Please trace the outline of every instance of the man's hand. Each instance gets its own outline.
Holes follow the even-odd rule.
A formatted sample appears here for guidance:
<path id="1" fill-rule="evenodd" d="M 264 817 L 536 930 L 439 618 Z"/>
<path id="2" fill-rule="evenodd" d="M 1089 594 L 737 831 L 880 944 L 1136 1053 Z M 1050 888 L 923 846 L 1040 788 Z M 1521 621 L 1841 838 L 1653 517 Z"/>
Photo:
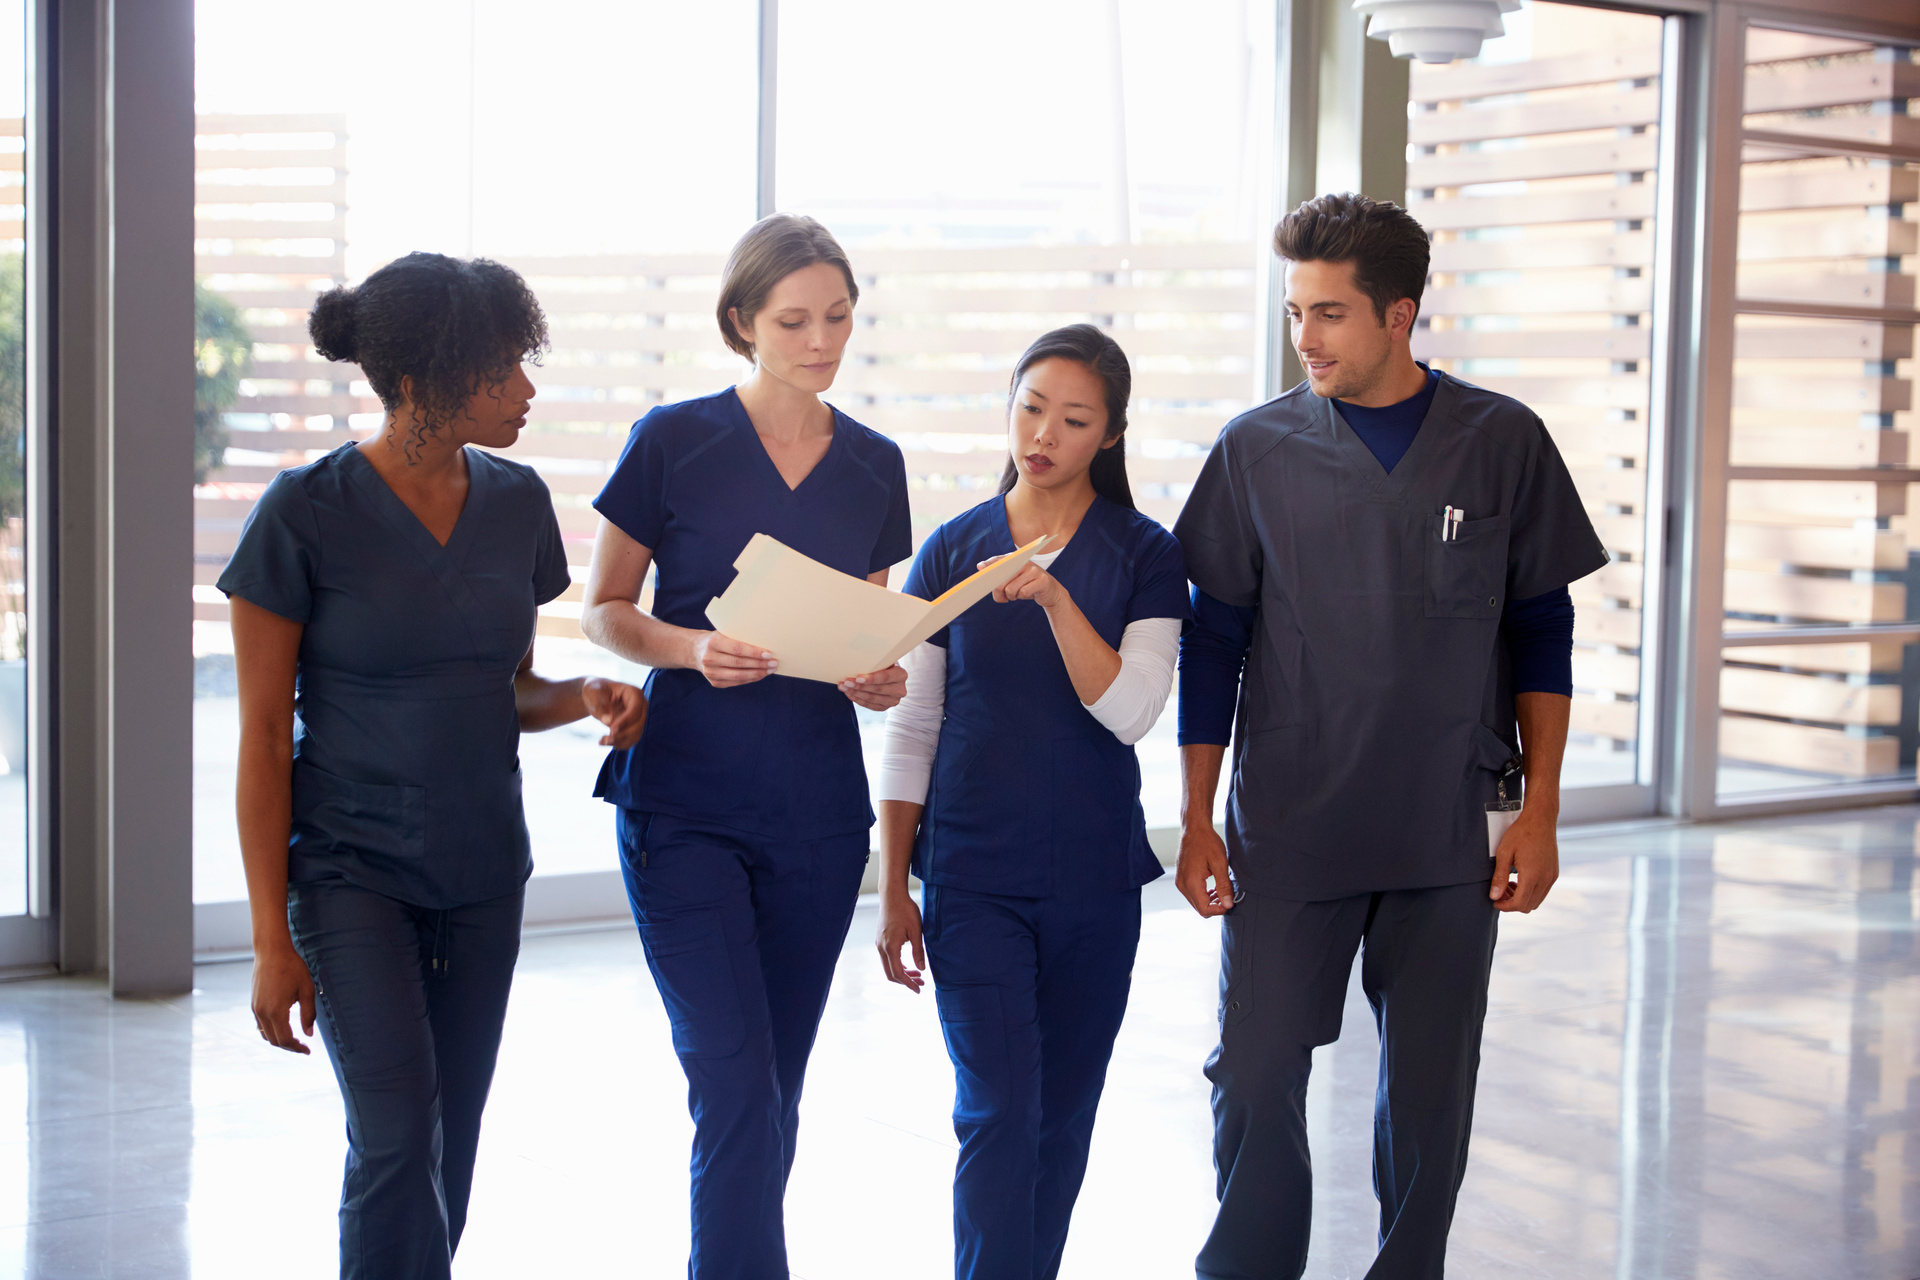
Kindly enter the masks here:
<path id="1" fill-rule="evenodd" d="M 1524 809 L 1506 833 L 1496 852 L 1490 896 L 1499 911 L 1529 913 L 1541 905 L 1558 877 L 1557 831 L 1555 819 L 1542 810 Z"/>
<path id="2" fill-rule="evenodd" d="M 1210 824 L 1183 830 L 1176 872 L 1176 886 L 1200 915 L 1206 917 L 1222 915 L 1232 909 L 1234 901 L 1227 851 L 1221 837 Z"/>
<path id="3" fill-rule="evenodd" d="M 1530 912 L 1540 906 L 1558 877 L 1557 829 L 1561 764 L 1570 721 L 1570 696 L 1529 691 L 1516 696 L 1516 712 L 1523 750 L 1524 808 L 1497 848 L 1490 896 L 1500 911 Z"/>

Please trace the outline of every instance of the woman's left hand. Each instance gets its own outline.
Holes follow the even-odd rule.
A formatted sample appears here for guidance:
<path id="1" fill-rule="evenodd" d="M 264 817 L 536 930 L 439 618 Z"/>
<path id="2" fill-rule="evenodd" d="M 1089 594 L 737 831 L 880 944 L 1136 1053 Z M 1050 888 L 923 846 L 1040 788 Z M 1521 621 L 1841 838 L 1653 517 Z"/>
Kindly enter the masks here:
<path id="1" fill-rule="evenodd" d="M 898 704 L 905 697 L 907 676 L 903 668 L 896 664 L 883 670 L 853 677 L 841 682 L 838 687 L 857 705 L 878 711 L 886 711 Z"/>
<path id="2" fill-rule="evenodd" d="M 601 739 L 599 745 L 620 749 L 631 747 L 641 736 L 648 713 L 648 702 L 642 690 L 632 685 L 597 677 L 591 677 L 582 682 L 581 696 L 589 715 L 607 726 L 607 732 Z"/>
<path id="3" fill-rule="evenodd" d="M 1044 569 L 1030 562 L 992 594 L 997 603 L 1008 603 L 1021 600 L 1031 600 L 1050 611 L 1071 598 L 1064 587 Z M 995 561 L 986 561 L 978 567 L 985 568 Z"/>

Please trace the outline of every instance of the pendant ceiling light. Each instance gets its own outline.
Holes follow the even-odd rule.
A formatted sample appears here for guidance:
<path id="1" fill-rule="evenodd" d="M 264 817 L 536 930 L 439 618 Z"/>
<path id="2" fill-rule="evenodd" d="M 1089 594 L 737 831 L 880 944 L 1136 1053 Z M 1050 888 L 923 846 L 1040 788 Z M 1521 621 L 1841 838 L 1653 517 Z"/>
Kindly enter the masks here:
<path id="1" fill-rule="evenodd" d="M 1367 36 L 1387 40 L 1393 56 L 1429 63 L 1441 63 L 1478 56 L 1483 40 L 1504 35 L 1502 14 L 1520 9 L 1520 0 L 1354 0 L 1353 9 L 1368 19 Z"/>

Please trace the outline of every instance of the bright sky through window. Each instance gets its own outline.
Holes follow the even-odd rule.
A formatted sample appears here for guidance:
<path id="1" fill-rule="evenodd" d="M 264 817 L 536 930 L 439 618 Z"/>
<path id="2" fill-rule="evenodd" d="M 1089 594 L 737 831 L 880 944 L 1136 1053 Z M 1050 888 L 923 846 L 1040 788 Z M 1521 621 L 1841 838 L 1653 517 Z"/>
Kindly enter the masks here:
<path id="1" fill-rule="evenodd" d="M 202 113 L 345 112 L 348 117 L 349 272 L 356 276 L 411 248 L 501 255 L 714 251 L 727 246 L 754 215 L 757 5 L 751 1 L 556 0 L 535 10 L 498 0 L 346 0 L 326 6 L 289 0 L 197 0 L 197 92 Z M 1080 242 L 1114 239 L 1116 173 L 1127 174 L 1132 239 L 1237 239 L 1251 235 L 1259 141 L 1257 51 L 1271 41 L 1250 0 L 1199 0 L 1175 8 L 1136 0 L 980 0 L 957 22 L 953 9 L 915 0 L 785 0 L 781 20 L 780 204 L 841 226 L 850 242 L 952 240 Z M 1119 97 L 1111 19 L 1120 14 Z"/>

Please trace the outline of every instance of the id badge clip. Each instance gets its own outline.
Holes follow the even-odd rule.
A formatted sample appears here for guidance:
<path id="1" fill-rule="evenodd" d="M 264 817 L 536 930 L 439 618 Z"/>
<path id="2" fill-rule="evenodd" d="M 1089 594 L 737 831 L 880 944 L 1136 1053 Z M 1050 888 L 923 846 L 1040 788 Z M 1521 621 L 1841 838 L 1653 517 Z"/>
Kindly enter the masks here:
<path id="1" fill-rule="evenodd" d="M 1490 857 L 1496 853 L 1501 840 L 1520 814 L 1522 807 L 1520 792 L 1521 758 L 1516 754 L 1508 760 L 1498 780 L 1497 798 L 1485 806 L 1488 835 L 1488 849 Z"/>

